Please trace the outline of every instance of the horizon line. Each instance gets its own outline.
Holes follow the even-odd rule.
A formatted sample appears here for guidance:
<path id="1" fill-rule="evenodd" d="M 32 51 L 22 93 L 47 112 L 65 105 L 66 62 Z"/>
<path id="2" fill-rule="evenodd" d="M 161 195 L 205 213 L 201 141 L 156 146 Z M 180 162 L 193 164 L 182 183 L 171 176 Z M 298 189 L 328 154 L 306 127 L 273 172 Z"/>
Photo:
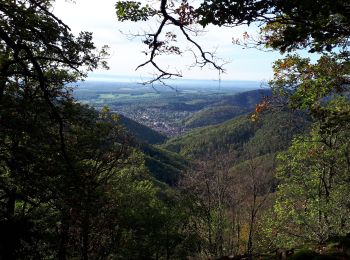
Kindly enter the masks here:
<path id="1" fill-rule="evenodd" d="M 90 74 L 83 80 L 86 82 L 100 81 L 113 82 L 123 82 L 138 83 L 153 79 L 151 78 L 153 77 L 143 77 L 133 76 L 123 75 L 101 74 Z M 255 83 L 266 84 L 268 80 L 261 80 L 233 79 L 207 79 L 187 78 L 175 78 L 171 79 L 167 79 L 162 81 L 169 82 L 179 82 L 192 81 L 213 82 L 234 82 L 251 83 Z"/>

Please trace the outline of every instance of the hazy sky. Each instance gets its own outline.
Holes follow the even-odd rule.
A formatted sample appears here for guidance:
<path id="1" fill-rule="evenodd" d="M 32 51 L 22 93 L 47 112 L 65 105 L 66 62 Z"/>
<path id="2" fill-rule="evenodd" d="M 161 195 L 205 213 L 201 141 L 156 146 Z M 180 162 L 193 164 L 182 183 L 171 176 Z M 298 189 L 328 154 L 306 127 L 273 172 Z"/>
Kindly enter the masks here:
<path id="1" fill-rule="evenodd" d="M 111 70 L 106 71 L 98 70 L 89 77 L 101 77 L 101 75 L 111 76 L 114 75 L 117 77 L 123 76 L 141 78 L 149 76 L 152 72 L 152 68 L 148 67 L 135 71 L 136 66 L 142 63 L 148 58 L 141 52 L 145 48 L 140 39 L 131 40 L 120 32 L 129 33 L 141 33 L 146 29 L 155 28 L 155 25 L 144 23 L 134 23 L 128 22 L 122 23 L 117 20 L 114 6 L 117 0 L 75 0 L 74 3 L 63 0 L 57 0 L 53 12 L 64 21 L 70 27 L 75 35 L 80 31 L 88 31 L 93 32 L 94 41 L 97 46 L 109 45 L 111 57 L 107 60 Z M 271 79 L 272 75 L 271 63 L 280 56 L 278 52 L 264 52 L 253 49 L 243 49 L 232 44 L 232 37 L 236 38 L 241 37 L 246 28 L 224 28 L 210 27 L 205 34 L 197 38 L 197 41 L 205 50 L 210 51 L 216 50 L 217 56 L 231 63 L 225 65 L 226 74 L 222 75 L 222 79 L 227 80 L 252 80 L 265 81 Z M 186 79 L 207 79 L 214 80 L 218 78 L 218 72 L 209 68 L 195 69 L 190 67 L 193 61 L 191 52 L 187 52 L 182 56 L 165 56 L 158 62 L 167 68 L 180 70 Z M 179 37 L 178 43 L 185 49 L 191 45 Z"/>

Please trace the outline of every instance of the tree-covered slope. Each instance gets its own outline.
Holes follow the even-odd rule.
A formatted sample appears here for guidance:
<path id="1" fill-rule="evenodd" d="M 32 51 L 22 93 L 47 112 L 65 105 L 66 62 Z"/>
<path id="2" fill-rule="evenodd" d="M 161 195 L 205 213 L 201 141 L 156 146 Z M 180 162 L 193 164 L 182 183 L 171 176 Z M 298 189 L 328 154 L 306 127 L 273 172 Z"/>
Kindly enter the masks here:
<path id="1" fill-rule="evenodd" d="M 166 141 L 167 137 L 164 135 L 148 127 L 122 115 L 120 115 L 120 123 L 134 136 L 139 140 L 146 142 L 150 144 L 160 144 Z"/>
<path id="2" fill-rule="evenodd" d="M 288 111 L 279 111 L 277 112 L 263 114 L 258 120 L 254 122 L 248 116 L 243 116 L 230 120 L 218 125 L 195 129 L 182 136 L 168 140 L 163 146 L 166 149 L 193 158 L 199 158 L 211 153 L 218 151 L 225 153 L 230 153 L 231 157 L 244 160 L 248 153 L 254 153 L 254 157 L 283 150 L 287 148 L 294 134 L 302 133 L 309 124 L 304 115 L 299 114 Z"/>
<path id="3" fill-rule="evenodd" d="M 271 89 L 259 89 L 255 90 L 247 91 L 241 93 L 235 94 L 237 95 L 223 97 L 217 104 L 217 105 L 221 104 L 222 105 L 232 105 L 242 107 L 247 109 L 251 109 L 254 108 L 257 103 L 261 101 L 261 99 L 272 94 Z"/>
<path id="4" fill-rule="evenodd" d="M 145 160 L 145 165 L 149 171 L 152 176 L 159 181 L 160 181 L 172 186 L 176 185 L 186 167 L 190 163 L 182 156 L 173 152 L 160 148 L 154 146 L 149 144 L 144 143 L 140 145 L 140 150 L 143 152 Z"/>
<path id="5" fill-rule="evenodd" d="M 188 163 L 186 159 L 182 156 L 170 151 L 156 147 L 154 144 L 158 144 L 164 142 L 167 138 L 163 135 L 152 129 L 135 121 L 124 116 L 120 115 L 120 123 L 124 126 L 126 131 L 134 137 L 134 146 L 142 152 L 145 161 L 145 165 L 149 172 L 156 180 L 167 184 L 173 186 L 177 183 L 180 177 L 182 172 L 186 167 Z"/>
<path id="6" fill-rule="evenodd" d="M 271 91 L 268 89 L 262 89 L 256 90 L 248 91 L 231 96 L 223 96 L 220 101 L 213 104 L 195 113 L 183 121 L 183 125 L 186 127 L 191 128 L 201 127 L 210 125 L 219 124 L 236 117 L 250 112 L 254 108 L 256 104 L 260 102 L 262 98 L 271 94 Z"/>
<path id="7" fill-rule="evenodd" d="M 218 124 L 226 121 L 235 117 L 243 114 L 247 112 L 247 109 L 241 107 L 235 106 L 225 105 L 221 105 L 223 106 L 215 106 L 203 109 L 188 118 L 185 119 L 183 123 L 184 126 L 190 128 L 202 127 L 203 126 Z"/>

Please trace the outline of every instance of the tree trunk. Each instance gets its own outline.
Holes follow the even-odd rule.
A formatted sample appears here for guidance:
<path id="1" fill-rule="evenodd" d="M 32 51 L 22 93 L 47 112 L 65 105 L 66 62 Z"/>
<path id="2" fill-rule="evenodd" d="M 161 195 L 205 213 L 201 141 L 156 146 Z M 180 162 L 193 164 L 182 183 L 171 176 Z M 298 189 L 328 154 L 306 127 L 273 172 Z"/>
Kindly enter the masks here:
<path id="1" fill-rule="evenodd" d="M 60 233 L 60 241 L 58 255 L 58 259 L 61 260 L 66 260 L 67 258 L 67 254 L 66 249 L 67 251 L 67 245 L 69 238 L 69 221 L 67 217 L 68 216 L 63 215 L 62 217 L 62 221 Z"/>

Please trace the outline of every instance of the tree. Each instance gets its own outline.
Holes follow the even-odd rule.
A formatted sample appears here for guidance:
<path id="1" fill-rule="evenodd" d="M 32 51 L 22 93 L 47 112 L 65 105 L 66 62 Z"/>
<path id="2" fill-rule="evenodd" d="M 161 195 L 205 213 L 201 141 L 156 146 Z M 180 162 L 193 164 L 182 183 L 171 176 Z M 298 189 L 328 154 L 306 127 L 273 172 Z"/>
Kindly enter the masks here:
<path id="1" fill-rule="evenodd" d="M 347 112 L 347 123 L 339 124 L 333 124 L 335 118 L 331 119 L 334 115 L 332 112 L 327 118 L 327 123 L 315 123 L 310 134 L 295 139 L 287 152 L 280 154 L 280 165 L 278 169 L 277 177 L 280 183 L 278 187 L 276 202 L 274 206 L 273 217 L 270 221 L 271 227 L 266 231 L 274 236 L 277 246 L 298 246 L 304 243 L 323 243 L 333 237 L 344 235 L 350 232 L 349 219 L 349 132 L 349 116 Z M 344 116 L 344 111 L 348 111 L 350 106 L 348 101 L 344 99 L 335 99 L 328 104 L 327 111 L 341 111 Z"/>
<path id="2" fill-rule="evenodd" d="M 107 155 L 117 151 L 117 139 L 113 145 L 104 147 L 101 139 L 110 137 L 115 131 L 112 122 L 101 122 L 96 113 L 75 103 L 72 97 L 70 88 L 65 85 L 84 77 L 86 70 L 94 69 L 100 64 L 105 65 L 102 59 L 106 54 L 104 49 L 98 52 L 92 42 L 91 33 L 81 33 L 77 38 L 72 35 L 68 26 L 50 12 L 52 1 L 21 0 L 17 1 L 1 1 L 0 10 L 0 122 L 0 191 L 1 205 L 0 209 L 1 235 L 1 257 L 10 259 L 26 257 L 41 258 L 45 255 L 55 255 L 63 260 L 67 255 L 68 232 L 72 218 L 70 211 L 87 198 L 81 198 L 79 187 L 88 181 L 84 176 L 84 172 L 91 168 L 81 166 L 86 163 L 86 155 L 90 154 L 90 160 L 94 159 L 101 163 Z M 90 140 L 89 147 L 86 147 L 88 137 L 94 134 L 101 135 Z M 104 158 L 92 157 L 91 152 L 96 156 L 101 155 L 96 151 L 103 153 Z M 86 149 L 85 155 L 81 149 L 84 145 Z M 100 171 L 97 178 L 103 178 Z M 83 132 L 86 126 L 90 131 Z"/>
<path id="3" fill-rule="evenodd" d="M 273 180 L 274 166 L 274 154 L 270 154 L 258 157 L 252 157 L 252 154 L 248 152 L 250 158 L 242 163 L 235 166 L 231 169 L 231 172 L 234 183 L 231 184 L 236 192 L 236 196 L 240 198 L 240 206 L 239 208 L 242 225 L 245 227 L 246 233 L 242 239 L 245 254 L 252 256 L 256 253 L 257 231 L 258 223 L 263 212 L 270 206 L 273 188 L 274 184 Z"/>
<path id="4" fill-rule="evenodd" d="M 28 125 L 42 129 L 46 128 L 38 125 L 41 121 L 35 115 L 41 115 L 47 118 L 46 122 L 50 122 L 52 126 L 56 125 L 60 141 L 61 156 L 66 162 L 67 168 L 71 168 L 65 145 L 64 132 L 69 126 L 64 123 L 64 105 L 72 100 L 71 93 L 66 84 L 82 78 L 85 74 L 84 69 L 91 70 L 95 68 L 100 64 L 106 65 L 101 58 L 106 55 L 105 48 L 98 52 L 91 41 L 92 37 L 91 33 L 83 32 L 77 38 L 71 34 L 68 26 L 50 12 L 51 1 L 21 0 L 17 1 L 1 1 L 0 42 L 1 57 L 0 92 L 0 110 L 2 114 L 2 140 L 6 140 L 5 149 L 7 154 L 9 145 L 18 146 L 21 140 L 11 140 L 10 135 L 18 139 L 26 134 L 33 134 L 33 129 L 29 129 Z M 17 149 L 13 146 L 12 150 Z"/>
<path id="5" fill-rule="evenodd" d="M 315 1 L 311 0 L 303 1 L 279 1 L 275 0 L 259 1 L 254 0 L 224 1 L 213 0 L 209 1 L 204 1 L 197 10 L 200 23 L 205 26 L 211 24 L 222 26 L 235 26 L 245 24 L 249 25 L 256 22 L 260 23 L 262 26 L 261 32 L 262 36 L 258 44 L 265 44 L 270 47 L 277 49 L 283 52 L 289 52 L 296 49 L 311 47 L 310 51 L 320 51 L 324 50 L 329 51 L 335 47 L 346 46 L 349 35 L 349 28 L 350 24 L 349 13 L 349 5 L 347 1 L 343 0 L 332 1 L 328 0 Z M 318 8 L 314 8 L 316 3 Z"/>
<path id="6" fill-rule="evenodd" d="M 231 255 L 237 248 L 230 239 L 235 231 L 235 223 L 231 223 L 229 210 L 235 208 L 237 203 L 234 190 L 232 188 L 232 178 L 229 174 L 228 170 L 229 164 L 227 158 L 218 152 L 216 156 L 207 157 L 202 159 L 202 161 L 196 161 L 192 171 L 184 175 L 183 179 L 181 180 L 180 187 L 191 199 L 193 202 L 192 215 L 196 230 L 201 239 L 199 249 L 197 253 L 202 257 L 222 257 L 226 255 Z"/>

